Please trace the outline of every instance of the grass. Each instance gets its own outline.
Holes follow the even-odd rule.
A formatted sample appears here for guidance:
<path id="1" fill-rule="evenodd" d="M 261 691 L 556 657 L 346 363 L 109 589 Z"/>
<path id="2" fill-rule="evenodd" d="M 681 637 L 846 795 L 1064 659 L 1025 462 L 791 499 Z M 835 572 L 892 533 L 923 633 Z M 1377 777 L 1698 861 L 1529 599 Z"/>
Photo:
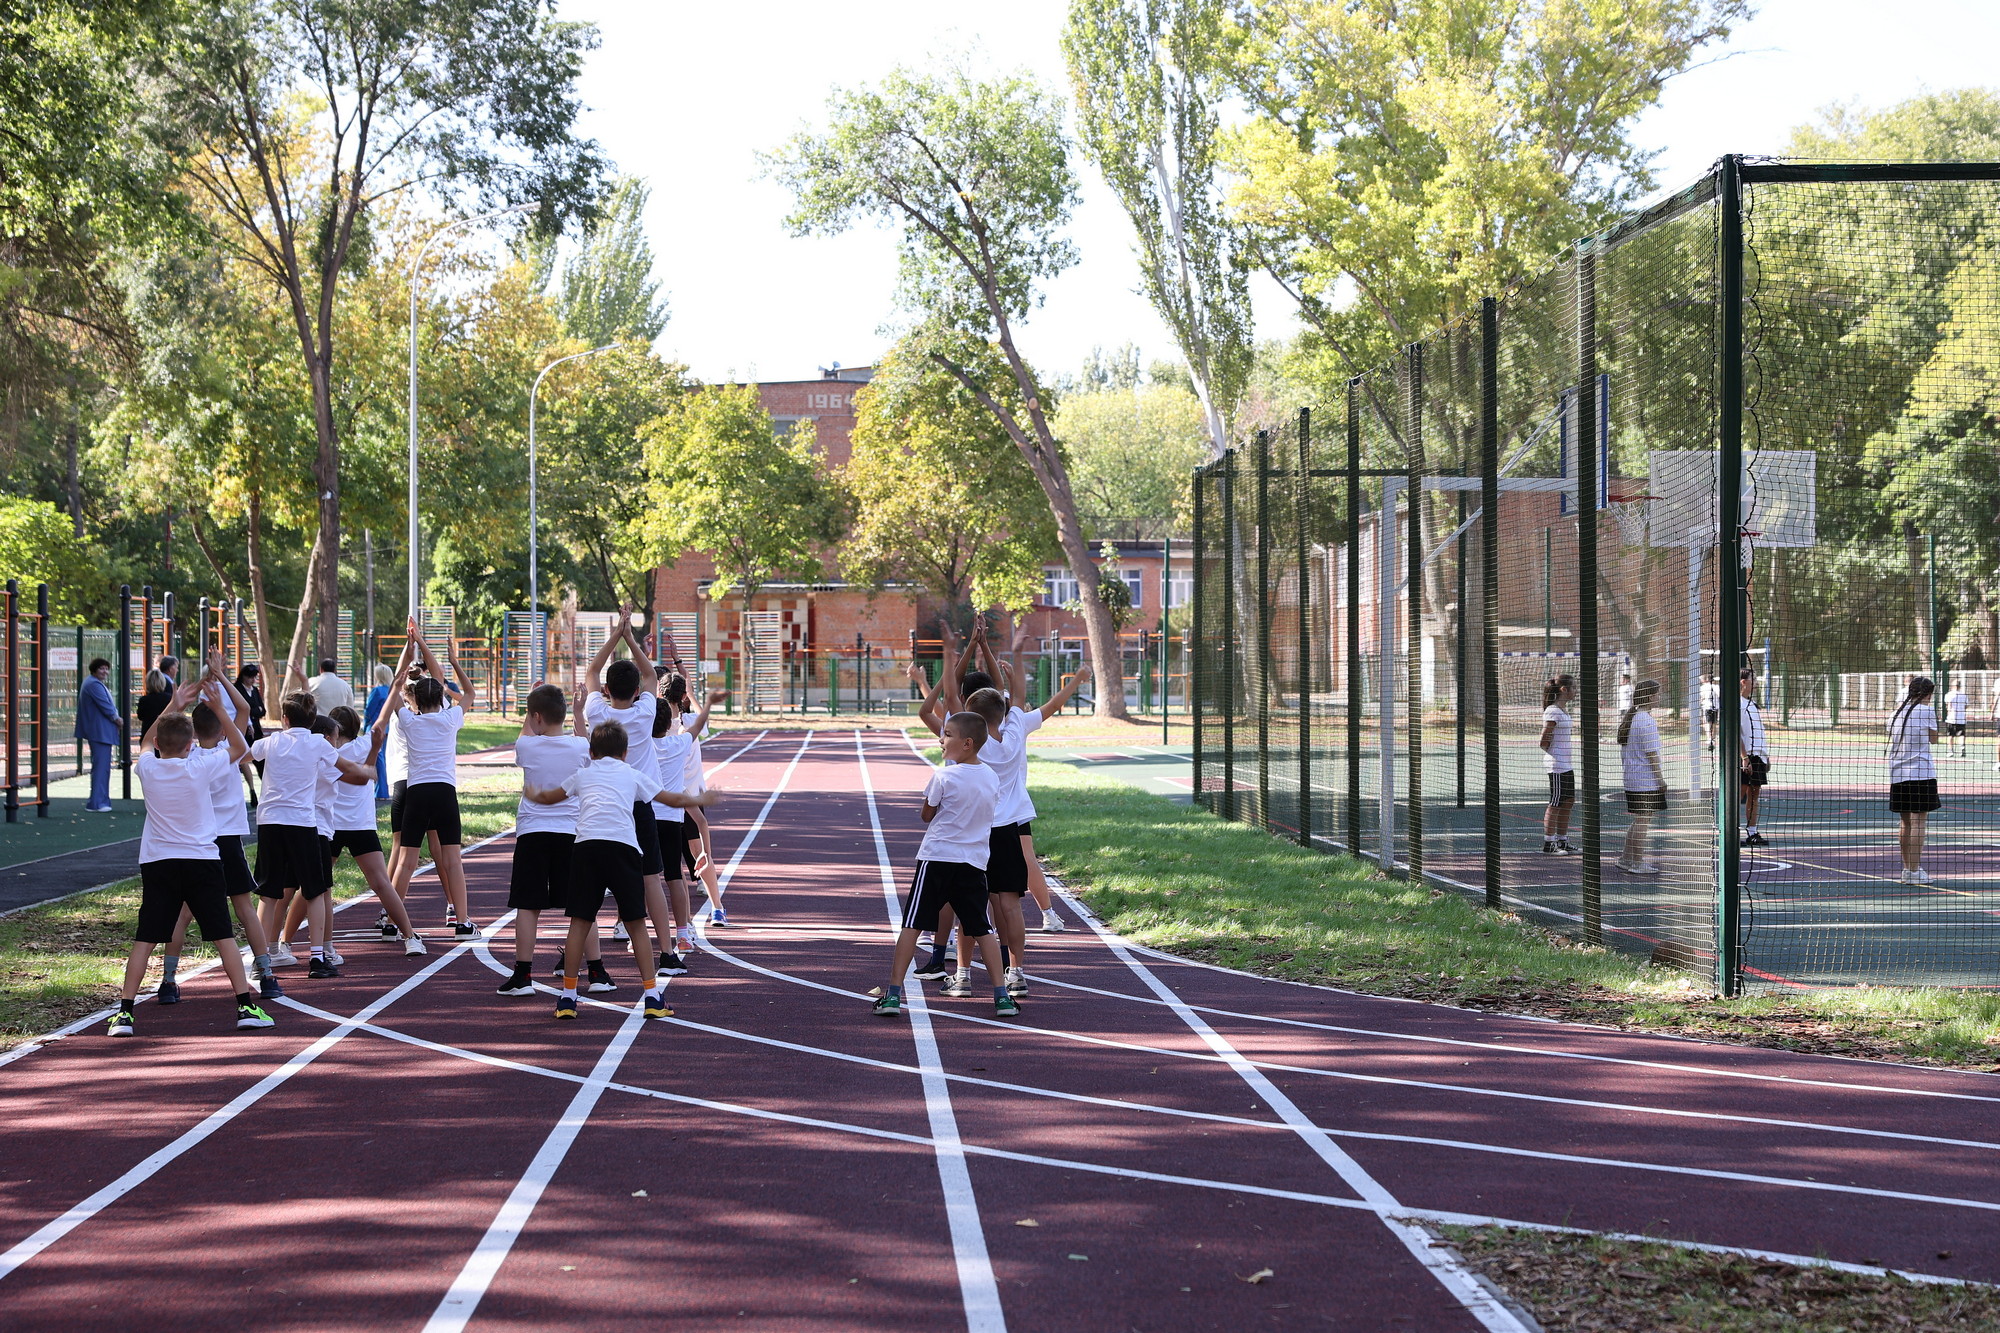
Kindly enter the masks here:
<path id="1" fill-rule="evenodd" d="M 1647 1333 L 1748 1333 L 1765 1330 L 1894 1330 L 1927 1333 L 2000 1327 L 2000 1289 L 1913 1283 L 1897 1277 L 1847 1273 L 1816 1266 L 1792 1265 L 1661 1245 L 1516 1228 L 1440 1228 L 1471 1265 L 1512 1295 L 1545 1329 L 1599 1332 L 1643 1330 Z M 1949 1250 L 1939 1253 L 1939 1266 L 1949 1271 Z"/>
<path id="2" fill-rule="evenodd" d="M 1993 1070 L 2000 1053 L 2000 995 L 1945 990 L 1846 989 L 1720 999 L 1698 978 L 1589 946 L 1450 893 L 1380 876 L 1366 862 L 1302 849 L 1251 829 L 1057 762 L 1031 760 L 1030 779 L 1037 798 L 1036 845 L 1072 887 L 1121 933 L 1157 948 L 1243 970 L 1373 993 L 1778 1048 Z"/>
<path id="3" fill-rule="evenodd" d="M 457 753 L 464 754 L 511 744 L 520 736 L 521 720 L 495 717 L 490 715 L 475 715 L 467 720 L 458 734 Z"/>
<path id="4" fill-rule="evenodd" d="M 135 877 L 101 889 L 0 919 L 0 1051 L 53 1030 L 105 1006 L 117 998 L 139 904 L 139 880 Z M 519 792 L 518 778 L 491 778 L 465 784 L 459 789 L 464 838 L 468 844 L 512 825 Z M 343 857 L 336 872 L 334 895 L 341 901 L 367 892 L 364 880 L 350 859 Z M 185 956 L 191 967 L 215 956 L 207 945 L 192 940 Z M 437 920 L 439 891 L 434 885 L 421 890 L 433 900 L 419 918 Z M 380 812 L 385 842 L 387 807 Z"/>

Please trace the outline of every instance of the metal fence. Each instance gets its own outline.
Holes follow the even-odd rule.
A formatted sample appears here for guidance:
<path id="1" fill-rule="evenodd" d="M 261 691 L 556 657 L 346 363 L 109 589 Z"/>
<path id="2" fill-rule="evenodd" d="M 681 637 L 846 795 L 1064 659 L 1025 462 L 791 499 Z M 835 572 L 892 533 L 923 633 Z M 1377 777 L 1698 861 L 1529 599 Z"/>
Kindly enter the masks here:
<path id="1" fill-rule="evenodd" d="M 1714 975 L 1721 990 L 1853 984 L 2000 986 L 2000 758 L 1949 734 L 2000 716 L 1995 680 L 2000 481 L 2000 168 L 1987 164 L 1811 164 L 1727 158 L 1694 186 L 1576 247 L 1545 273 L 1348 383 L 1346 399 L 1233 451 L 1196 472 L 1193 677 L 1196 797 L 1208 809 L 1532 916 L 1584 939 Z M 1946 736 L 1933 754 L 1926 705 Z"/>

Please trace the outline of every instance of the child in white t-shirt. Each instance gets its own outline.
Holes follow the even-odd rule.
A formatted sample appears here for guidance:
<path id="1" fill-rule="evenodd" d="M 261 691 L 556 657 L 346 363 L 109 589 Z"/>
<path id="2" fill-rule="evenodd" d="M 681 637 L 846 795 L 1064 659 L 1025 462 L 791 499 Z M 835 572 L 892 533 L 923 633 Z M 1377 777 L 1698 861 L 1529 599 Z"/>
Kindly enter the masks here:
<path id="1" fill-rule="evenodd" d="M 1949 740 L 1948 750 L 1956 757 L 1965 758 L 1967 752 L 1966 731 L 1970 699 L 1962 683 L 1955 681 L 1945 696 L 1945 734 Z"/>
<path id="2" fill-rule="evenodd" d="M 1550 789 L 1544 816 L 1543 855 L 1572 854 L 1578 850 L 1567 842 L 1566 833 L 1575 799 L 1575 779 L 1572 752 L 1573 722 L 1563 706 L 1575 698 L 1576 688 L 1574 676 L 1564 674 L 1546 680 L 1542 693 L 1544 703 L 1543 726 L 1538 744 L 1544 755 L 1544 765 Z"/>
<path id="3" fill-rule="evenodd" d="M 1937 720 L 1931 702 L 1935 686 L 1930 677 L 1914 676 L 1888 725 L 1889 800 L 1891 811 L 1899 815 L 1899 843 L 1905 883 L 1926 884 L 1932 879 L 1920 865 L 1926 837 L 1928 815 L 1941 807 L 1936 771 L 1931 748 L 1938 738 Z"/>
<path id="4" fill-rule="evenodd" d="M 407 903 L 410 885 L 427 835 L 433 835 L 435 870 L 447 898 L 449 919 L 455 939 L 471 939 L 479 933 L 470 913 L 462 861 L 462 825 L 456 790 L 457 738 L 467 710 L 476 704 L 469 682 L 462 694 L 463 704 L 447 697 L 444 669 L 419 633 L 414 618 L 408 621 L 408 637 L 394 677 L 404 683 L 401 707 L 384 707 L 375 729 L 386 730 L 392 717 L 401 739 L 405 786 L 396 835 L 398 846 L 407 849 L 392 868 L 392 884 L 397 897 Z M 420 659 L 427 674 L 410 681 L 409 667 Z"/>
<path id="5" fill-rule="evenodd" d="M 1630 874 L 1657 875 L 1661 868 L 1646 859 L 1648 834 L 1653 819 L 1666 808 L 1666 786 L 1662 765 L 1662 748 L 1659 730 L 1651 711 L 1660 696 L 1660 683 L 1647 678 L 1632 688 L 1631 702 L 1621 715 L 1618 731 L 1626 805 L 1632 821 L 1627 832 L 1623 854 L 1615 864 Z"/>

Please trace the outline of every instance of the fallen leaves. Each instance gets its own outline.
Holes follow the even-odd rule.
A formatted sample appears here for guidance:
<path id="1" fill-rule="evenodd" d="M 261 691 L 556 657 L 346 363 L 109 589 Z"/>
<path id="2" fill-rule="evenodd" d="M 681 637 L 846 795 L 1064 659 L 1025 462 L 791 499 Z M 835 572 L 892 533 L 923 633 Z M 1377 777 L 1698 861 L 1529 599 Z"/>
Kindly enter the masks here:
<path id="1" fill-rule="evenodd" d="M 1254 1285 L 1261 1284 L 1275 1276 L 1274 1270 L 1267 1267 L 1261 1269 L 1240 1279 L 1245 1282 Z"/>
<path id="2" fill-rule="evenodd" d="M 1039 1222 L 1031 1218 L 1024 1218 L 1016 1221 L 1015 1226 L 1032 1228 L 1040 1226 Z"/>

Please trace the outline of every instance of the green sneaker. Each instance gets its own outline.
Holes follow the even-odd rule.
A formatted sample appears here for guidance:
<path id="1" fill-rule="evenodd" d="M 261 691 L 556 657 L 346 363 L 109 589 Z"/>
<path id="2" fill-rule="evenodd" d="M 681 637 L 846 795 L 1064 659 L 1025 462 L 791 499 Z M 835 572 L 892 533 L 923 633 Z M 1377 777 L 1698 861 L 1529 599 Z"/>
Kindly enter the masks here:
<path id="1" fill-rule="evenodd" d="M 1014 1017 L 1019 1015 L 1020 1009 L 1014 997 L 1010 995 L 1003 995 L 995 998 L 995 1012 L 997 1017 Z"/>
<path id="2" fill-rule="evenodd" d="M 130 1008 L 122 1008 L 110 1019 L 107 1029 L 107 1035 L 113 1037 L 132 1037 L 135 1031 L 134 1016 Z"/>
<path id="3" fill-rule="evenodd" d="M 884 1016 L 896 1016 L 901 1014 L 903 997 L 899 992 L 887 991 L 878 998 L 873 1007 L 873 1014 Z"/>
<path id="4" fill-rule="evenodd" d="M 238 1004 L 237 1028 L 269 1028 L 274 1026 L 274 1021 L 265 1010 L 254 1004 Z"/>

